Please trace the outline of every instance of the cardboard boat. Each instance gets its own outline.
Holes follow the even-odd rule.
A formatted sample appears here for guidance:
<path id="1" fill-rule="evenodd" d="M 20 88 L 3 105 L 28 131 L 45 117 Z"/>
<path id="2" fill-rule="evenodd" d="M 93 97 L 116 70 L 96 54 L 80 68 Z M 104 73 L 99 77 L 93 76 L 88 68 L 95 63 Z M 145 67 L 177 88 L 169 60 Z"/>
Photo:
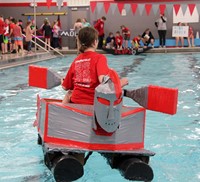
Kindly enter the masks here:
<path id="1" fill-rule="evenodd" d="M 63 105 L 60 100 L 40 98 L 38 95 L 37 106 L 37 118 L 35 122 L 37 126 L 39 137 L 39 142 L 42 146 L 44 153 L 45 163 L 52 171 L 56 180 L 59 181 L 61 177 L 66 181 L 79 179 L 83 174 L 83 170 L 80 164 L 74 164 L 74 163 L 78 163 L 75 159 L 73 161 L 75 171 L 79 170 L 80 173 L 76 175 L 69 172 L 67 174 L 69 162 L 68 161 L 70 156 L 69 153 L 82 153 L 94 151 L 99 152 L 107 159 L 112 168 L 118 168 L 124 177 L 131 180 L 153 180 L 153 172 L 151 168 L 148 164 L 150 157 L 155 155 L 155 153 L 148 150 L 144 149 L 145 124 L 146 110 L 140 107 L 132 107 L 122 106 L 121 121 L 119 128 L 113 133 L 106 132 L 102 129 L 94 130 L 94 107 L 90 105 L 69 104 Z M 60 174 L 60 168 L 58 164 L 55 165 L 55 160 L 58 156 L 62 163 L 63 174 Z M 145 172 L 141 177 L 142 171 L 141 166 Z M 67 158 L 60 159 L 67 155 Z M 62 161 L 66 159 L 66 164 Z M 130 169 L 135 167 L 137 169 Z"/>
<path id="2" fill-rule="evenodd" d="M 150 157 L 155 155 L 155 153 L 144 148 L 145 128 L 146 109 L 171 114 L 175 114 L 177 110 L 177 106 L 178 90 L 169 88 L 154 86 L 144 87 L 131 91 L 131 98 L 143 107 L 139 107 L 123 106 L 123 92 L 121 88 L 120 81 L 116 72 L 112 71 L 110 75 L 104 77 L 104 81 L 95 88 L 94 105 L 75 104 L 73 103 L 62 104 L 62 100 L 37 97 L 37 111 L 34 126 L 37 126 L 38 134 L 38 144 L 42 145 L 44 156 L 44 160 L 45 164 L 52 172 L 56 181 L 73 181 L 80 178 L 84 175 L 84 165 L 88 159 L 92 152 L 99 152 L 107 161 L 110 166 L 119 170 L 124 178 L 131 180 L 146 181 L 151 181 L 153 178 L 153 171 L 149 164 Z M 50 88 L 59 85 L 59 76 L 46 68 L 35 66 L 29 66 L 29 85 L 41 88 Z M 36 76 L 40 73 L 40 77 Z"/>

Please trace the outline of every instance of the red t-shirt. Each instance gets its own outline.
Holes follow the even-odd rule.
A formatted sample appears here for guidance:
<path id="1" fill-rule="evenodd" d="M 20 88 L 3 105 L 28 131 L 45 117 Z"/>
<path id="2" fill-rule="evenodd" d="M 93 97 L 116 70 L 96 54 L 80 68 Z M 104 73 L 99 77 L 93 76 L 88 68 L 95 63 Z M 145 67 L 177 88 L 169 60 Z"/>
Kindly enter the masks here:
<path id="1" fill-rule="evenodd" d="M 13 36 L 16 37 L 21 37 L 22 35 L 21 31 L 21 27 L 17 25 L 15 27 L 14 25 L 13 32 Z"/>
<path id="2" fill-rule="evenodd" d="M 97 19 L 97 22 L 94 26 L 95 29 L 99 32 L 99 36 L 105 35 L 104 34 L 104 20 L 103 22 L 100 18 L 98 21 Z"/>
<path id="3" fill-rule="evenodd" d="M 139 37 L 134 37 L 133 39 L 133 43 L 134 41 L 136 44 L 136 41 L 139 45 L 140 39 Z"/>
<path id="4" fill-rule="evenodd" d="M 4 21 L 0 20 L 0 35 L 3 35 L 4 33 L 4 28 L 5 24 Z"/>
<path id="5" fill-rule="evenodd" d="M 100 83 L 98 79 L 99 75 L 106 75 L 109 73 L 109 69 L 107 64 L 107 60 L 105 56 L 101 54 L 96 53 L 96 52 L 89 51 L 79 55 L 72 63 L 70 67 L 62 85 L 68 90 L 68 89 L 73 90 L 71 98 L 72 103 L 85 104 L 93 104 L 94 101 L 94 97 L 95 89 Z"/>
<path id="6" fill-rule="evenodd" d="M 14 23 L 10 23 L 9 26 L 9 30 L 12 31 L 10 30 L 14 31 L 13 30 L 16 25 Z M 13 32 L 12 35 L 10 36 L 13 36 Z"/>
<path id="7" fill-rule="evenodd" d="M 119 36 L 115 36 L 115 42 L 118 47 L 118 45 L 121 46 L 123 42 L 123 38 L 120 34 Z"/>
<path id="8" fill-rule="evenodd" d="M 130 37 L 130 32 L 128 28 L 126 27 L 122 29 L 122 34 L 126 35 L 126 36 Z"/>

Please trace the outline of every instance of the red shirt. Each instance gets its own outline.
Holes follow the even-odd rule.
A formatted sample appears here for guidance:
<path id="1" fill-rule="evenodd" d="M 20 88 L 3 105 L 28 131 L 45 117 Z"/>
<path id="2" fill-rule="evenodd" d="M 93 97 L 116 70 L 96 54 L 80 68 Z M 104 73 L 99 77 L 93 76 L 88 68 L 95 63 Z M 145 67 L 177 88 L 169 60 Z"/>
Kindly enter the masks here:
<path id="1" fill-rule="evenodd" d="M 115 36 L 115 41 L 116 45 L 117 45 L 121 46 L 123 42 L 123 38 L 120 34 L 119 36 Z"/>
<path id="2" fill-rule="evenodd" d="M 16 37 L 22 37 L 21 28 L 20 26 L 16 25 L 15 27 L 14 25 L 13 32 L 13 36 Z"/>
<path id="3" fill-rule="evenodd" d="M 128 28 L 126 27 L 122 29 L 122 34 L 126 35 L 126 36 L 130 37 L 130 32 Z"/>
<path id="4" fill-rule="evenodd" d="M 3 35 L 4 33 L 4 28 L 5 24 L 4 21 L 0 20 L 0 35 Z"/>
<path id="5" fill-rule="evenodd" d="M 97 22 L 94 26 L 95 29 L 99 32 L 99 36 L 103 36 L 104 34 L 104 21 L 100 19 L 98 20 L 97 21 Z"/>
<path id="6" fill-rule="evenodd" d="M 134 41 L 136 44 L 136 41 L 139 45 L 140 39 L 139 37 L 134 37 L 133 39 L 133 43 Z"/>
<path id="7" fill-rule="evenodd" d="M 10 23 L 9 26 L 10 33 L 12 29 L 12 32 L 13 30 L 16 25 L 14 23 Z M 12 34 L 11 36 L 13 36 L 13 32 Z"/>
<path id="8" fill-rule="evenodd" d="M 101 54 L 96 53 L 96 52 L 89 51 L 79 55 L 72 63 L 64 80 L 63 84 L 62 84 L 64 88 L 68 89 L 73 90 L 71 98 L 72 103 L 85 104 L 93 104 L 94 101 L 94 97 L 95 89 L 100 83 L 98 79 L 99 75 L 107 75 L 109 71 L 108 65 L 107 64 L 107 60 L 105 56 Z"/>

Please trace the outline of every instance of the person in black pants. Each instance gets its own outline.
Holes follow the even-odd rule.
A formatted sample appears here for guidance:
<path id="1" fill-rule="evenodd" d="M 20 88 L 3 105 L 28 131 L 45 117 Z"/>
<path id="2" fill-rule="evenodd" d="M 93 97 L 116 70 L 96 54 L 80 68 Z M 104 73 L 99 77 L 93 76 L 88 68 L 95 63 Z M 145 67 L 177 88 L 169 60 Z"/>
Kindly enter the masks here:
<path id="1" fill-rule="evenodd" d="M 103 45 L 104 35 L 104 22 L 106 21 L 106 17 L 103 16 L 101 19 L 98 19 L 94 26 L 94 27 L 98 32 L 98 38 L 99 42 L 98 45 L 98 49 L 102 49 Z"/>
<path id="2" fill-rule="evenodd" d="M 158 29 L 159 40 L 160 46 L 158 47 L 164 47 L 165 49 L 166 45 L 166 39 L 167 25 L 166 26 L 167 18 L 163 15 L 165 14 L 160 14 L 160 18 L 156 20 L 155 24 Z"/>

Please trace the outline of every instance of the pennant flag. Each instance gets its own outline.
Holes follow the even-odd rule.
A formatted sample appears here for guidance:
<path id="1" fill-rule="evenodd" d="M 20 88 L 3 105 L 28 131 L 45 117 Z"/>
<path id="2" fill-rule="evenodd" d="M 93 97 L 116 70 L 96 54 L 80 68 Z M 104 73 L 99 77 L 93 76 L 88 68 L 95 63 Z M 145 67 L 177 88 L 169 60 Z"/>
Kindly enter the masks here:
<path id="1" fill-rule="evenodd" d="M 106 14 L 107 14 L 110 7 L 110 2 L 104 2 L 104 9 Z"/>
<path id="2" fill-rule="evenodd" d="M 160 4 L 159 6 L 160 14 L 165 14 L 166 4 Z"/>
<path id="3" fill-rule="evenodd" d="M 117 4 L 118 8 L 118 9 L 121 15 L 123 8 L 124 10 L 124 3 L 119 3 Z"/>
<path id="4" fill-rule="evenodd" d="M 184 15 L 187 9 L 187 4 L 182 4 L 181 6 L 183 14 Z"/>
<path id="5" fill-rule="evenodd" d="M 112 14 L 114 14 L 117 7 L 117 4 L 115 3 L 111 3 L 110 7 Z"/>
<path id="6" fill-rule="evenodd" d="M 154 15 L 157 15 L 158 9 L 158 4 L 153 4 L 152 9 L 154 13 Z"/>
<path id="7" fill-rule="evenodd" d="M 152 4 L 145 4 L 145 7 L 147 15 L 149 15 L 152 8 Z"/>
<path id="8" fill-rule="evenodd" d="M 90 5 L 92 13 L 94 13 L 96 6 L 97 2 L 96 4 L 96 1 L 92 1 L 91 3 L 90 1 Z"/>
<path id="9" fill-rule="evenodd" d="M 131 4 L 131 8 L 134 15 L 135 14 L 138 6 L 138 4 Z"/>
<path id="10" fill-rule="evenodd" d="M 130 4 L 126 4 L 125 3 L 124 8 L 128 14 L 129 10 L 130 12 Z"/>
<path id="11" fill-rule="evenodd" d="M 52 1 L 53 0 L 46 0 L 46 1 L 48 8 L 49 9 L 51 5 Z"/>
<path id="12" fill-rule="evenodd" d="M 63 0 L 57 0 L 57 5 L 59 10 L 60 10 L 63 3 Z"/>
<path id="13" fill-rule="evenodd" d="M 100 13 L 102 11 L 103 7 L 103 2 L 99 2 L 99 4 L 98 2 L 96 6 L 97 8 L 97 12 Z"/>
<path id="14" fill-rule="evenodd" d="M 144 10 L 144 4 L 138 4 L 138 7 L 140 15 L 142 15 Z"/>
<path id="15" fill-rule="evenodd" d="M 200 12 L 200 4 L 196 4 L 197 11 Z"/>
<path id="16" fill-rule="evenodd" d="M 173 4 L 167 4 L 166 7 L 168 14 L 169 15 L 173 14 L 172 13 L 173 8 Z"/>
<path id="17" fill-rule="evenodd" d="M 193 4 L 188 4 L 188 5 L 190 12 L 191 16 L 192 15 L 195 7 L 197 5 Z"/>
<path id="18" fill-rule="evenodd" d="M 175 15 L 176 14 L 177 15 L 180 9 L 180 6 L 182 5 L 178 4 L 174 4 Z"/>

